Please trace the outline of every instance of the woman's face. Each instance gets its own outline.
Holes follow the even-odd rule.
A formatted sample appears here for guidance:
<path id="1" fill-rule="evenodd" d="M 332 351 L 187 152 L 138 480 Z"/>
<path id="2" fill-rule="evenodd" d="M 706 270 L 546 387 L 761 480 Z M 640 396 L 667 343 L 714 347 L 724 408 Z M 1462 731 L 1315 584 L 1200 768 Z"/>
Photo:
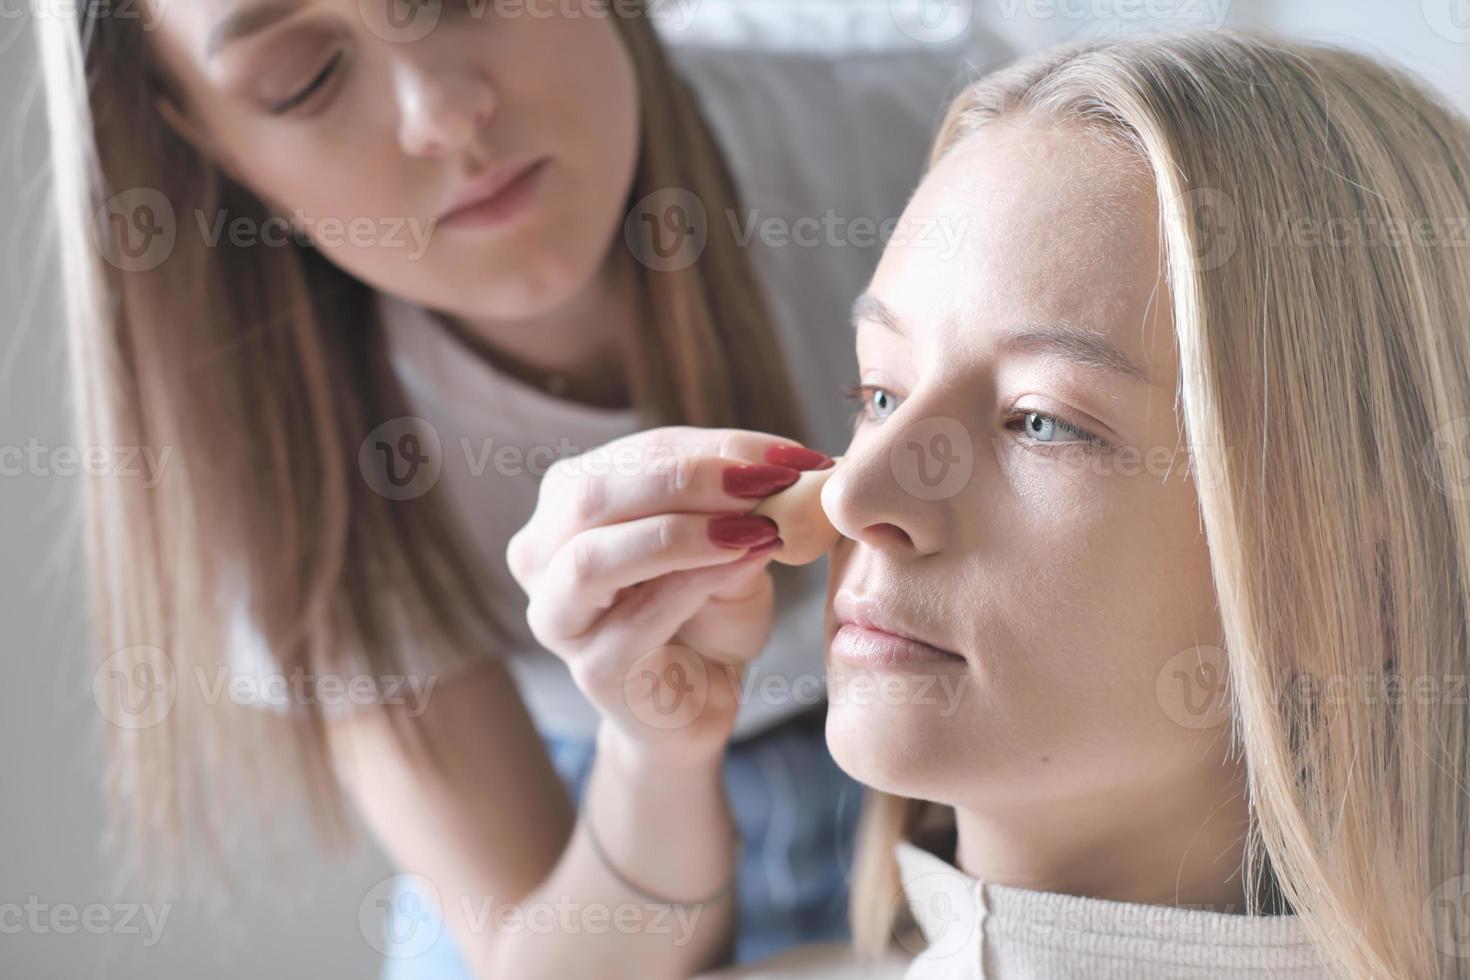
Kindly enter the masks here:
<path id="1" fill-rule="evenodd" d="M 294 220 L 329 260 L 380 290 L 457 315 L 508 318 L 532 316 L 556 307 L 593 278 L 621 222 L 637 158 L 637 94 L 633 65 L 604 4 L 442 0 L 411 4 L 391 0 L 210 0 L 162 5 L 151 39 L 166 70 L 184 93 L 184 125 L 191 139 L 279 215 Z M 482 196 L 500 176 L 523 175 L 490 206 L 452 220 L 445 215 L 466 197 Z M 197 219 L 228 234 L 232 214 Z"/>
<path id="2" fill-rule="evenodd" d="M 823 506 L 844 537 L 830 558 L 828 742 L 838 762 L 857 778 L 882 790 L 981 810 L 1125 794 L 1219 765 L 1224 742 L 1218 685 L 1220 631 L 1205 543 L 1174 394 L 1178 373 L 1167 290 L 1161 280 L 1156 191 L 1140 161 L 1077 130 L 1002 120 L 952 152 L 922 181 L 899 227 L 919 228 L 942 215 L 959 224 L 961 247 L 940 249 L 916 234 L 890 245 L 854 314 L 858 360 L 866 397 L 847 456 L 823 490 Z M 903 646 L 884 633 L 906 634 L 929 645 Z"/>

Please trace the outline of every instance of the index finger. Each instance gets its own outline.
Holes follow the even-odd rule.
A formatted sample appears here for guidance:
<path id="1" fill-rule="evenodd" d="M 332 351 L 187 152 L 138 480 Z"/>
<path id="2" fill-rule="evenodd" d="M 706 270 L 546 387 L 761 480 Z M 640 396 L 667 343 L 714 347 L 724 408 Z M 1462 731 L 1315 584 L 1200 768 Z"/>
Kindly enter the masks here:
<path id="1" fill-rule="evenodd" d="M 754 464 L 764 463 L 767 450 L 774 447 L 804 447 L 796 440 L 768 433 L 736 428 L 716 428 L 693 426 L 664 426 L 641 431 L 607 444 L 607 449 L 623 444 L 645 447 L 654 452 L 660 447 L 695 454 L 703 454 Z"/>
<path id="2" fill-rule="evenodd" d="M 640 519 L 668 512 L 737 513 L 750 510 L 765 496 L 796 480 L 797 468 L 766 462 L 766 452 L 781 448 L 789 459 L 791 449 L 808 457 L 807 467 L 827 458 L 788 438 L 746 430 L 676 426 L 647 430 L 560 461 L 545 473 L 534 515 L 513 540 L 513 571 L 520 567 L 528 574 L 574 535 L 592 527 Z"/>

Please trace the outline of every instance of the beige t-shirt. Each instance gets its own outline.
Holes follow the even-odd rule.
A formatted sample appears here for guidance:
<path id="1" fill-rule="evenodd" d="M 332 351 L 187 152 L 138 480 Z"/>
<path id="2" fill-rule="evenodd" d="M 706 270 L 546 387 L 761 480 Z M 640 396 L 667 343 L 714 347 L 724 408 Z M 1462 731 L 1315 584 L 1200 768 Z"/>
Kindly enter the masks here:
<path id="1" fill-rule="evenodd" d="M 948 97 L 980 69 L 995 67 L 1005 54 L 1001 46 L 978 33 L 967 45 L 831 55 L 672 46 L 669 54 L 700 103 L 740 190 L 740 213 L 706 217 L 729 222 L 747 248 L 796 386 L 812 446 L 834 455 L 844 451 L 851 434 L 851 410 L 840 390 L 857 376 L 848 308 L 867 283 L 885 242 L 917 182 Z M 380 293 L 378 301 L 392 364 L 409 400 L 410 413 L 430 423 L 439 439 L 442 467 L 434 492 L 446 492 L 491 579 L 488 589 L 499 620 L 516 631 L 493 652 L 505 656 L 538 729 L 547 734 L 592 737 L 598 714 L 574 684 L 562 660 L 538 646 L 525 625 L 526 596 L 507 570 L 505 544 L 533 513 L 540 476 L 555 459 L 606 444 L 640 428 L 633 410 L 607 410 L 562 400 L 504 374 L 466 350 L 430 310 Z M 799 569 L 780 568 L 777 618 L 766 652 L 749 668 L 734 738 L 748 737 L 824 699 L 825 560 Z M 925 227 L 901 228 L 904 234 L 926 234 L 941 248 L 955 231 L 938 219 Z"/>

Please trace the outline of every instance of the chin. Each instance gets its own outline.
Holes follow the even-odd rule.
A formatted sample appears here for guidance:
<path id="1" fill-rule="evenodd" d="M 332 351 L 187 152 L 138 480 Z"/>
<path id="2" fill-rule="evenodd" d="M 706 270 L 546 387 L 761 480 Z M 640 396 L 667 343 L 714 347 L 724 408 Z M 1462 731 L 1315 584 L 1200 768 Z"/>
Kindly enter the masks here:
<path id="1" fill-rule="evenodd" d="M 458 299 L 464 316 L 501 320 L 521 320 L 544 316 L 564 306 L 592 281 L 600 269 L 595 255 L 582 262 L 573 261 L 567 253 L 532 245 L 524 250 L 513 264 L 507 264 L 502 256 L 484 259 L 457 282 L 475 284 L 466 290 L 461 285 Z"/>
<path id="2" fill-rule="evenodd" d="M 528 268 L 516 280 L 488 283 L 468 298 L 466 315 L 497 320 L 513 321 L 532 319 L 548 315 L 568 303 L 577 290 L 578 284 L 552 270 L 537 268 Z"/>
<path id="3" fill-rule="evenodd" d="M 978 746 L 964 734 L 965 726 L 959 717 L 940 717 L 934 708 L 905 704 L 886 704 L 876 700 L 866 703 L 848 702 L 839 696 L 829 703 L 825 732 L 829 750 L 839 767 L 856 780 L 875 789 L 899 796 L 940 801 L 952 801 L 965 768 L 975 769 Z"/>

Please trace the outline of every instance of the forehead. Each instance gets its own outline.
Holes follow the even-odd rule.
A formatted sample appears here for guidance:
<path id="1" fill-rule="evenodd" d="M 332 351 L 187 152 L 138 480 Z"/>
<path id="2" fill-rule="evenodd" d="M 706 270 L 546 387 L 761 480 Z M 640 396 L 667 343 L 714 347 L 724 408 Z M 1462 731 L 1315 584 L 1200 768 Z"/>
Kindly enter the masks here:
<path id="1" fill-rule="evenodd" d="M 151 20 L 162 31 L 174 37 L 203 41 L 211 27 L 232 15 L 250 16 L 253 9 L 259 9 L 262 17 L 269 8 L 287 8 L 302 6 L 292 0 L 192 0 L 183 3 L 176 0 L 144 0 Z"/>
<path id="2" fill-rule="evenodd" d="M 990 123 L 950 151 L 923 180 L 905 211 L 902 227 L 911 232 L 888 246 L 870 289 L 901 318 L 927 331 L 940 331 L 947 346 L 977 339 L 977 332 L 1064 321 L 1107 332 L 1114 343 L 1150 364 L 1158 354 L 1143 347 L 1137 329 L 1152 302 L 1167 307 L 1161 279 L 1157 204 L 1152 179 L 1136 153 L 1074 126 L 1007 120 Z M 924 227 L 940 228 L 946 234 L 922 235 Z"/>
<path id="3" fill-rule="evenodd" d="M 257 6 L 258 0 L 145 0 L 149 21 L 153 26 L 149 33 L 149 43 L 159 59 L 176 77 L 188 77 L 199 72 L 206 63 L 210 35 L 217 25 L 233 15 L 250 16 L 249 8 Z"/>
<path id="4" fill-rule="evenodd" d="M 175 57 L 203 61 L 232 37 L 242 35 L 303 13 L 321 13 L 341 16 L 356 15 L 356 6 L 345 0 L 145 0 L 150 22 L 163 45 L 174 49 Z"/>

